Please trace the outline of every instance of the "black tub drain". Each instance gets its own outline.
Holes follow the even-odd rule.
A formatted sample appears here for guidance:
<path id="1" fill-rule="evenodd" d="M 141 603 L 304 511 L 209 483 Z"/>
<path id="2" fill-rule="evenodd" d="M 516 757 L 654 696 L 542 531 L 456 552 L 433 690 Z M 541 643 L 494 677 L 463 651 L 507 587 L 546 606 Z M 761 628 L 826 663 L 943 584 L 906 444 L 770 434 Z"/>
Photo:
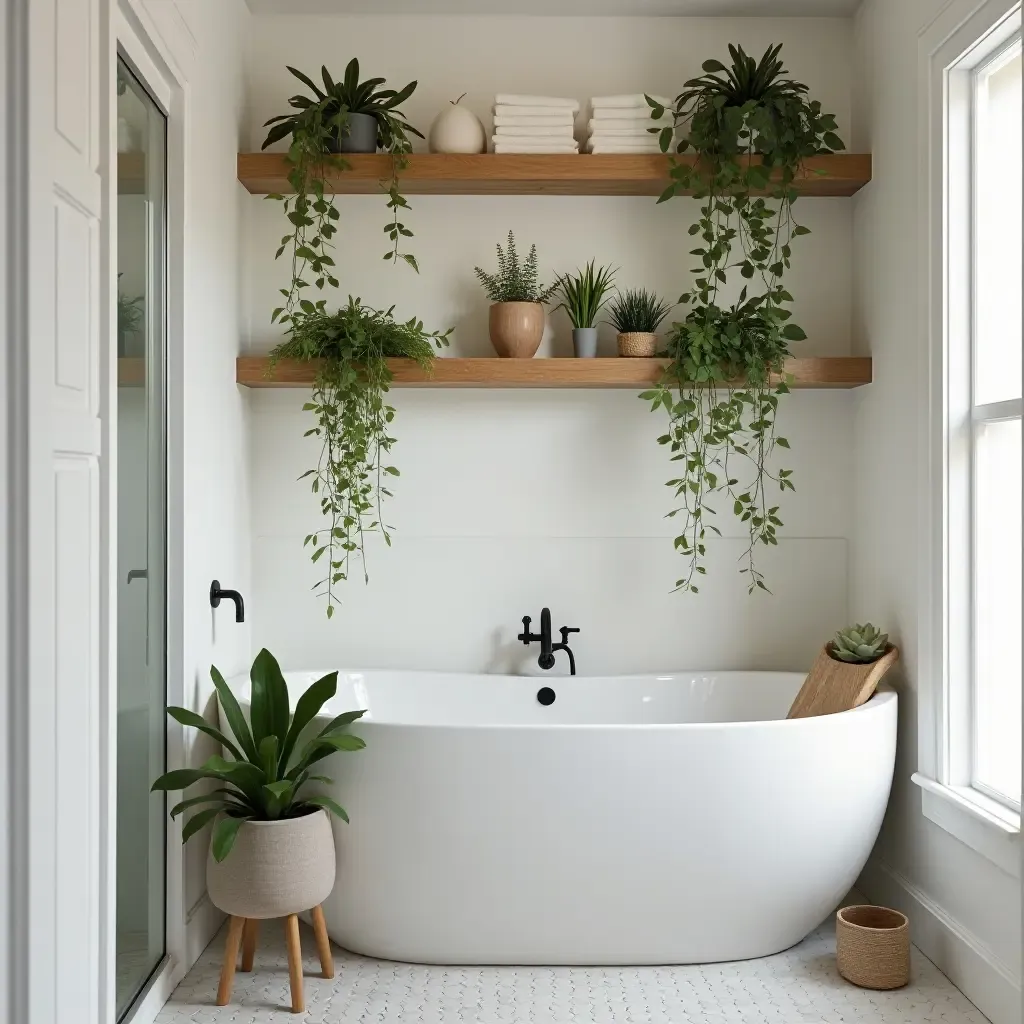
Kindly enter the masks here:
<path id="1" fill-rule="evenodd" d="M 549 687 L 542 687 L 537 693 L 537 701 L 544 706 L 548 706 L 554 703 L 556 696 L 555 691 Z"/>

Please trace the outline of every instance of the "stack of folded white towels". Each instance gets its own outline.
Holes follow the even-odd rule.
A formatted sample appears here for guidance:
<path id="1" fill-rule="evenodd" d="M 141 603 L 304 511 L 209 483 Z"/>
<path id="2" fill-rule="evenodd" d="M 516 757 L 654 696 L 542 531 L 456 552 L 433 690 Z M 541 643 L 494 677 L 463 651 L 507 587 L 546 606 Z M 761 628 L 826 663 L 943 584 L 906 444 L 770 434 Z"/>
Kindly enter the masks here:
<path id="1" fill-rule="evenodd" d="M 576 99 L 510 94 L 498 94 L 495 99 L 493 144 L 495 153 L 577 153 L 579 148 L 574 136 L 574 122 L 580 106 Z"/>
<path id="2" fill-rule="evenodd" d="M 591 98 L 592 118 L 588 124 L 589 135 L 587 146 L 591 153 L 660 153 L 659 135 L 651 133 L 647 130 L 653 127 L 661 128 L 674 125 L 670 101 L 664 97 L 652 96 L 654 100 L 666 108 L 664 116 L 658 120 L 651 119 L 652 110 L 643 93 L 611 96 Z"/>

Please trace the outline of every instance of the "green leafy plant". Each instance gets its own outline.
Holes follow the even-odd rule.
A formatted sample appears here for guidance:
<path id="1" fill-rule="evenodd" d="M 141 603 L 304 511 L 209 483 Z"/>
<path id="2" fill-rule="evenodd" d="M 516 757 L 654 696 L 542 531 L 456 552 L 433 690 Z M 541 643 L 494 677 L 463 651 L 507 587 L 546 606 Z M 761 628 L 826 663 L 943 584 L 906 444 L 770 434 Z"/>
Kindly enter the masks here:
<path id="1" fill-rule="evenodd" d="M 837 632 L 829 650 L 833 657 L 844 662 L 863 664 L 871 663 L 882 657 L 888 646 L 888 634 L 882 632 L 870 623 L 848 627 Z"/>
<path id="2" fill-rule="evenodd" d="M 749 542 L 744 558 L 749 591 L 768 589 L 754 562 L 758 544 L 777 545 L 778 507 L 770 504 L 768 485 L 793 490 L 792 471 L 768 469 L 776 447 L 789 448 L 789 442 L 775 433 L 778 399 L 789 391 L 785 367 L 789 342 L 803 340 L 807 335 L 791 319 L 792 296 L 783 285 L 783 275 L 790 269 L 793 238 L 810 232 L 794 218 L 795 182 L 809 156 L 843 148 L 833 116 L 807 97 L 808 87 L 787 77 L 776 45 L 768 48 L 759 61 L 730 45 L 731 67 L 713 59 L 703 63 L 704 75 L 687 81 L 672 105 L 673 126 L 649 129 L 660 136 L 661 149 L 667 153 L 678 130 L 681 134 L 670 169 L 671 182 L 657 201 L 691 193 L 700 201 L 699 216 L 688 232 L 695 240 L 692 288 L 679 298 L 690 310 L 669 341 L 670 362 L 659 385 L 640 396 L 669 415 L 669 432 L 659 438 L 680 465 L 681 475 L 668 484 L 683 502 L 668 514 L 682 516 L 682 527 L 674 543 L 688 563 L 676 589 L 697 592 L 696 578 L 704 573 L 706 531 L 721 532 L 710 521 L 716 512 L 708 499 L 721 493 L 748 531 Z M 729 305 L 721 293 L 736 272 L 747 282 L 737 301 Z M 667 108 L 648 96 L 652 119 L 662 119 Z M 677 158 L 692 150 L 694 160 Z"/>
<path id="3" fill-rule="evenodd" d="M 216 755 L 207 760 L 202 767 L 172 770 L 162 775 L 152 784 L 152 791 L 182 791 L 205 779 L 220 784 L 212 790 L 183 800 L 171 807 L 171 818 L 197 807 L 181 832 L 183 843 L 216 818 L 210 847 L 216 860 L 223 861 L 230 853 L 241 825 L 248 820 L 267 821 L 298 817 L 323 808 L 348 822 L 346 811 L 329 796 L 306 792 L 307 783 L 331 784 L 331 778 L 311 773 L 314 765 L 336 752 L 363 750 L 366 742 L 346 730 L 366 712 L 362 710 L 346 712 L 333 718 L 312 737 L 301 742 L 303 733 L 337 691 L 337 671 L 313 682 L 290 709 L 288 687 L 273 655 L 263 648 L 252 664 L 250 713 L 248 724 L 236 699 L 217 668 L 211 666 L 211 676 L 233 739 L 196 713 L 180 707 L 168 707 L 167 714 L 181 724 L 207 734 L 222 745 L 226 756 Z"/>
<path id="4" fill-rule="evenodd" d="M 532 244 L 525 262 L 521 263 L 516 250 L 514 234 L 509 230 L 507 247 L 504 251 L 499 243 L 497 247 L 498 271 L 494 274 L 487 273 L 481 267 L 475 267 L 476 275 L 492 303 L 509 302 L 547 302 L 560 285 L 558 281 L 546 288 L 539 286 L 538 262 L 536 244 Z"/>
<path id="5" fill-rule="evenodd" d="M 400 218 L 409 205 L 400 192 L 399 177 L 412 150 L 410 135 L 423 136 L 403 116 L 399 106 L 414 92 L 418 82 L 412 81 L 399 91 L 379 88 L 386 80 L 377 77 L 360 83 L 358 59 L 350 60 L 343 79 L 336 83 L 324 65 L 321 70 L 323 89 L 303 73 L 289 66 L 287 70 L 308 88 L 313 95 L 293 95 L 288 101 L 294 112 L 273 117 L 264 124 L 270 129 L 262 149 L 291 136 L 287 157 L 291 195 L 270 194 L 268 198 L 281 202 L 292 229 L 282 238 L 275 257 L 291 251 L 291 279 L 289 287 L 281 289 L 283 303 L 273 311 L 272 322 L 290 323 L 293 317 L 301 314 L 302 290 L 309 287 L 338 287 L 332 253 L 340 215 L 326 184 L 330 169 L 347 170 L 351 164 L 334 152 L 340 139 L 350 131 L 349 114 L 368 114 L 376 119 L 378 143 L 391 157 L 391 175 L 381 183 L 388 196 L 389 219 L 384 228 L 392 244 L 383 257 L 396 263 L 400 258 L 418 272 L 416 257 L 401 251 L 401 240 L 414 235 Z"/>
<path id="6" fill-rule="evenodd" d="M 629 289 L 616 296 L 609 308 L 609 321 L 618 333 L 655 333 L 671 309 L 671 305 L 646 289 Z"/>
<path id="7" fill-rule="evenodd" d="M 426 331 L 422 322 L 413 318 L 405 322 L 395 321 L 392 307 L 385 311 L 375 310 L 350 295 L 347 306 L 328 314 L 323 299 L 315 304 L 304 301 L 302 314 L 291 318 L 287 338 L 271 352 L 270 373 L 281 358 L 319 362 L 310 400 L 303 408 L 313 413 L 315 424 L 305 434 L 320 439 L 321 448 L 317 466 L 303 473 L 300 479 L 308 479 L 327 524 L 304 538 L 314 563 L 323 564 L 323 576 L 314 587 L 325 598 L 328 619 L 334 615 L 337 585 L 349 577 L 351 557 L 358 554 L 367 581 L 365 534 L 379 531 L 390 547 L 391 533 L 383 518 L 382 500 L 393 496 L 385 481 L 400 474 L 389 460 L 395 440 L 389 432 L 396 410 L 384 400 L 393 377 L 386 360 L 391 357 L 408 357 L 429 370 L 435 350 L 447 346 L 450 332 Z"/>
<path id="8" fill-rule="evenodd" d="M 144 314 L 144 296 L 129 297 L 118 291 L 117 298 L 117 317 L 118 331 L 122 335 L 136 331 L 141 327 Z"/>
<path id="9" fill-rule="evenodd" d="M 599 313 L 608 300 L 613 284 L 616 269 L 609 266 L 596 267 L 592 259 L 582 270 L 577 270 L 575 275 L 562 275 L 558 277 L 556 286 L 562 297 L 558 307 L 566 311 L 574 328 L 586 328 L 593 327 Z"/>

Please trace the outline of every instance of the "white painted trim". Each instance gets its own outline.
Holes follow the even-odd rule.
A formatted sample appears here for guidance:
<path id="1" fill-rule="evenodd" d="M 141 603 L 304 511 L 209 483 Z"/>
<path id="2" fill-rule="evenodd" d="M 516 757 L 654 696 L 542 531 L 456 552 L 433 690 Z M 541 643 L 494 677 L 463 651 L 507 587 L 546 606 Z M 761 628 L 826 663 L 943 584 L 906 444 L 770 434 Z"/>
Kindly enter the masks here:
<path id="1" fill-rule="evenodd" d="M 186 925 L 187 941 L 187 956 L 189 964 L 194 964 L 201 954 L 215 937 L 226 919 L 226 915 L 212 904 L 207 893 L 204 893 L 188 912 Z"/>
<path id="2" fill-rule="evenodd" d="M 913 943 L 995 1024 L 1021 1024 L 1021 979 L 988 946 L 951 916 L 915 885 L 882 860 L 874 858 L 866 866 L 856 886 L 873 902 L 899 910 L 910 918 Z"/>
<path id="3" fill-rule="evenodd" d="M 947 104 L 965 101 L 963 74 L 949 72 L 985 37 L 997 48 L 1020 27 L 1020 0 L 951 0 L 918 36 L 919 126 L 919 179 L 924 185 L 920 192 L 919 266 L 926 269 L 919 279 L 920 333 L 918 338 L 920 378 L 924 383 L 919 430 L 922 458 L 919 481 L 919 578 L 920 614 L 918 636 L 918 767 L 920 776 L 940 787 L 922 804 L 934 813 L 928 817 L 974 848 L 987 844 L 969 842 L 979 831 L 975 823 L 965 823 L 965 807 L 948 799 L 947 789 L 958 789 L 971 781 L 970 735 L 972 710 L 970 688 L 956 681 L 968 678 L 971 658 L 948 624 L 970 619 L 963 595 L 970 593 L 959 538 L 964 529 L 965 495 L 949 487 L 948 468 L 953 447 L 948 426 L 955 415 L 970 423 L 969 397 L 955 382 L 967 380 L 970 370 L 961 353 L 946 343 L 951 333 L 969 330 L 970 312 L 949 285 L 950 280 L 964 280 L 964 267 L 955 272 L 947 265 L 947 255 L 968 251 L 969 239 L 948 237 L 948 176 L 970 172 L 968 140 L 949 136 L 958 124 L 947 120 Z"/>
<path id="4" fill-rule="evenodd" d="M 927 818 L 947 831 L 1013 877 L 1021 878 L 1020 814 L 969 787 L 957 787 L 944 785 L 915 772 L 911 780 L 922 789 L 922 812 Z"/>

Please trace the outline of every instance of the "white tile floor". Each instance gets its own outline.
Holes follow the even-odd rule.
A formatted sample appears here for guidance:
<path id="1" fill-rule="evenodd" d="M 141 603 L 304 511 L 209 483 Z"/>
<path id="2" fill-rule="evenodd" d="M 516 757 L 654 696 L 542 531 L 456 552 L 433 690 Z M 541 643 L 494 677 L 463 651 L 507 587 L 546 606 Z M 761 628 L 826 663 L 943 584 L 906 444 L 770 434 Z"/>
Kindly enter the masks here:
<path id="1" fill-rule="evenodd" d="M 439 967 L 378 961 L 335 950 L 336 976 L 332 981 L 321 980 L 311 931 L 302 926 L 307 1013 L 291 1015 L 283 934 L 279 921 L 262 927 L 254 974 L 237 973 L 232 1004 L 219 1009 L 214 1003 L 224 938 L 223 933 L 210 945 L 157 1018 L 157 1024 L 386 1024 L 717 1024 L 802 1024 L 985 1024 L 986 1019 L 918 950 L 914 951 L 912 985 L 900 991 L 881 993 L 856 989 L 839 978 L 834 965 L 834 927 L 829 921 L 792 950 L 761 960 L 701 966 L 635 968 Z"/>

